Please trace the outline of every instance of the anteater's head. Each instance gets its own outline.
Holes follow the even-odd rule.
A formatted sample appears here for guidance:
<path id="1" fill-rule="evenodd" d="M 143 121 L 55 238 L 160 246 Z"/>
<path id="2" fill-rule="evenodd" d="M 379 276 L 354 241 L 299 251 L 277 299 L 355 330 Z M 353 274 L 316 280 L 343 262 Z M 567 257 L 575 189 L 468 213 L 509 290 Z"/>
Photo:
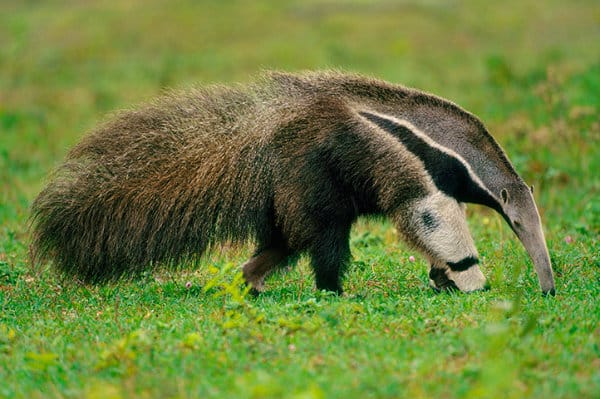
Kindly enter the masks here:
<path id="1" fill-rule="evenodd" d="M 532 259 L 543 293 L 553 295 L 555 294 L 555 285 L 551 263 L 543 232 L 539 213 L 533 198 L 533 188 L 528 186 L 522 182 L 518 182 L 503 187 L 500 192 L 502 213 L 504 217 L 521 242 Z"/>

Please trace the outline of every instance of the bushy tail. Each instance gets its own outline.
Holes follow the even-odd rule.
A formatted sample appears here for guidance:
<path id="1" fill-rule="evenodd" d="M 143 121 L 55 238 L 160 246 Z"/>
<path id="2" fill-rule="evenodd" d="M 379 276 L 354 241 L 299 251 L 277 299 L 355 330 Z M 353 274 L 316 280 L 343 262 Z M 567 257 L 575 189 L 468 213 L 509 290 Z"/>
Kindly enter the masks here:
<path id="1" fill-rule="evenodd" d="M 254 157 L 239 159 L 233 158 L 216 168 L 204 169 L 181 160 L 149 176 L 141 178 L 127 178 L 122 172 L 117 175 L 97 161 L 71 160 L 64 164 L 51 182 L 32 203 L 32 263 L 36 264 L 50 257 L 60 273 L 86 282 L 97 283 L 137 274 L 161 264 L 177 264 L 191 255 L 201 255 L 207 247 L 222 240 L 243 241 L 261 234 L 268 224 L 268 181 L 269 168 Z"/>
<path id="2" fill-rule="evenodd" d="M 183 225 L 177 226 L 174 219 L 169 220 L 171 216 L 181 223 L 184 204 L 174 205 L 166 203 L 165 196 L 153 196 L 153 190 L 142 186 L 136 188 L 127 182 L 120 184 L 112 179 L 108 170 L 103 171 L 75 162 L 67 162 L 61 169 L 53 181 L 41 192 L 32 205 L 32 247 L 33 261 L 37 263 L 48 257 L 53 258 L 59 271 L 87 282 L 100 282 L 138 273 L 155 263 L 169 259 L 176 261 L 191 248 L 186 248 L 187 242 L 180 241 L 186 229 Z M 198 239 L 199 247 L 204 240 Z M 179 212 L 179 217 L 174 216 Z"/>
<path id="3" fill-rule="evenodd" d="M 50 258 L 61 273 L 88 282 L 101 282 L 139 273 L 161 264 L 179 264 L 191 255 L 199 255 L 212 245 L 225 240 L 239 242 L 269 234 L 269 220 L 272 216 L 272 153 L 269 140 L 272 128 L 255 117 L 271 107 L 259 108 L 251 89 L 214 88 L 171 93 L 133 111 L 124 111 L 95 129 L 70 151 L 66 161 L 55 174 L 48 185 L 33 202 L 31 211 L 32 253 L 33 265 Z"/>

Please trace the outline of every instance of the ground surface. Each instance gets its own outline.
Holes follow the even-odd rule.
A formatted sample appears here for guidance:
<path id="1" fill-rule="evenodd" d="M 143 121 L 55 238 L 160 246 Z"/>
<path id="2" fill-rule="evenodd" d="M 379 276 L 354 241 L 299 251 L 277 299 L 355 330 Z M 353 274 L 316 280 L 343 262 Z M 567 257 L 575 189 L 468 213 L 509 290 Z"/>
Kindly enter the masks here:
<path id="1" fill-rule="evenodd" d="M 117 2 L 3 2 L 0 6 L 0 397 L 233 397 L 238 398 L 491 397 L 600 398 L 600 201 L 600 8 L 596 1 L 428 2 L 297 1 L 289 2 L 172 2 L 161 8 L 156 0 Z M 557 297 L 542 298 L 530 261 L 501 218 L 481 208 L 469 207 L 470 224 L 493 290 L 469 295 L 437 295 L 427 288 L 425 261 L 398 242 L 394 229 L 385 221 L 361 221 L 352 232 L 353 263 L 345 282 L 346 296 L 334 297 L 316 291 L 305 259 L 295 270 L 269 279 L 267 292 L 256 299 L 244 297 L 236 270 L 252 250 L 244 247 L 208 257 L 195 270 L 147 276 L 139 280 L 98 287 L 84 287 L 57 280 L 47 265 L 32 271 L 28 262 L 28 206 L 68 149 L 107 112 L 154 97 L 165 88 L 215 81 L 247 81 L 263 67 L 290 70 L 340 67 L 416 87 L 450 98 L 480 116 L 505 148 L 521 175 L 535 186 L 557 279 Z"/>

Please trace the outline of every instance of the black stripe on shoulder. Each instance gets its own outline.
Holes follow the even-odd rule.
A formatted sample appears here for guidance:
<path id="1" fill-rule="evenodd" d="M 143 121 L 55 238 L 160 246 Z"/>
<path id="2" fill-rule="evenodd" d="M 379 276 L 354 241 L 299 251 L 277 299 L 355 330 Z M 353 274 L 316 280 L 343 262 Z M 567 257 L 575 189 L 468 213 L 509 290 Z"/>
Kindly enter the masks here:
<path id="1" fill-rule="evenodd" d="M 458 262 L 447 262 L 448 265 L 451 270 L 456 272 L 459 271 L 464 271 L 475 265 L 479 263 L 478 259 L 476 257 L 470 256 L 463 259 Z"/>
<path id="2" fill-rule="evenodd" d="M 383 117 L 363 111 L 358 113 L 368 120 L 394 136 L 412 153 L 422 161 L 426 170 L 439 190 L 461 202 L 477 203 L 498 209 L 499 205 L 492 196 L 471 178 L 465 165 L 457 158 L 437 148 L 430 145 L 418 135 L 405 126 Z"/>

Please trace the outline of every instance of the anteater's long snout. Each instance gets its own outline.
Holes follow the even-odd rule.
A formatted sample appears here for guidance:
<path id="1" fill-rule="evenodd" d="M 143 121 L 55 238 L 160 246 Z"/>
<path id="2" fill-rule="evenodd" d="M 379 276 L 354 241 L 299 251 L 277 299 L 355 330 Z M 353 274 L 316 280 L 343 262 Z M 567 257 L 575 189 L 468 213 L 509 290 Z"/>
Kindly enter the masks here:
<path id="1" fill-rule="evenodd" d="M 550 258 L 541 224 L 539 222 L 534 226 L 530 226 L 533 228 L 523 230 L 515 229 L 517 235 L 531 258 L 538 277 L 542 292 L 546 295 L 555 295 L 555 282 Z"/>

